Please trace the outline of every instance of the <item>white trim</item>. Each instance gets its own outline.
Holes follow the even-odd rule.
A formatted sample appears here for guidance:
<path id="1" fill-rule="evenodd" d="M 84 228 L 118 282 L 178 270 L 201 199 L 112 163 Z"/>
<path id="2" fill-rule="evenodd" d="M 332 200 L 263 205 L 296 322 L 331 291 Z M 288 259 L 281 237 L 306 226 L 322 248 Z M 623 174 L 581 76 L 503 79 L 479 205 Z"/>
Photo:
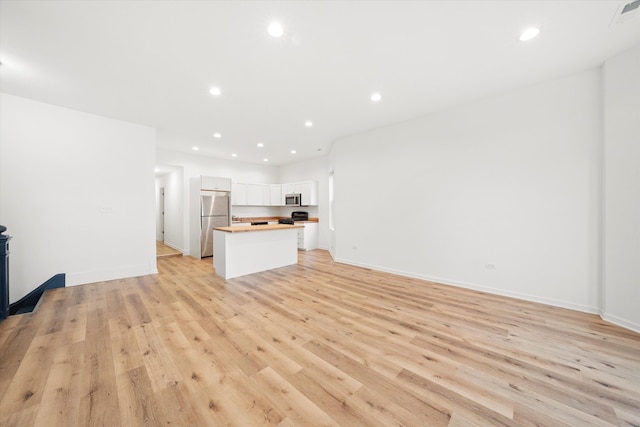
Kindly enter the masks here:
<path id="1" fill-rule="evenodd" d="M 334 251 L 330 248 L 325 249 L 328 251 L 330 255 L 334 262 L 340 262 L 336 257 Z"/>
<path id="2" fill-rule="evenodd" d="M 114 280 L 133 277 L 143 276 L 158 273 L 156 263 L 151 264 L 146 265 L 143 264 L 123 266 L 110 270 L 101 270 L 66 273 L 66 286 L 73 286 L 91 283 Z"/>
<path id="3" fill-rule="evenodd" d="M 633 331 L 639 333 L 640 333 L 640 324 L 626 320 L 614 315 L 610 315 L 605 313 L 600 313 L 601 318 L 606 321 Z"/>
<path id="4" fill-rule="evenodd" d="M 506 291 L 501 289 L 488 287 L 471 283 L 463 282 L 442 278 L 412 273 L 396 270 L 384 268 L 377 266 L 340 259 L 334 257 L 334 261 L 351 265 L 389 273 L 407 277 L 420 279 L 447 285 L 485 292 L 497 295 L 505 296 L 538 303 L 594 314 L 599 314 L 599 308 L 570 303 L 565 301 L 545 298 L 523 293 Z"/>
<path id="5" fill-rule="evenodd" d="M 171 244 L 164 241 L 163 244 L 172 248 L 180 252 L 184 255 L 186 253 L 180 248 L 176 246 L 178 245 Z"/>

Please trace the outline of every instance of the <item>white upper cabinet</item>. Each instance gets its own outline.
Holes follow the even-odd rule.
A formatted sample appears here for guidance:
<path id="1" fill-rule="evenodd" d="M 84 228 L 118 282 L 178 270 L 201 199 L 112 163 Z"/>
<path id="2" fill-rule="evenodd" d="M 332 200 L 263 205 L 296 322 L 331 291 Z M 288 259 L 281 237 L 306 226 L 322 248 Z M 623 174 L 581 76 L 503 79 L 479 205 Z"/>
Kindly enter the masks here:
<path id="1" fill-rule="evenodd" d="M 301 201 L 302 206 L 315 206 L 318 204 L 317 197 L 317 181 L 306 181 L 295 185 L 300 185 Z"/>
<path id="2" fill-rule="evenodd" d="M 270 187 L 270 205 L 275 206 L 279 206 L 283 205 L 282 194 L 282 185 L 280 184 L 271 184 Z"/>
<path id="3" fill-rule="evenodd" d="M 294 193 L 301 194 L 301 206 L 317 206 L 318 202 L 317 197 L 317 181 L 302 181 L 304 182 L 290 183 L 286 183 L 282 184 L 282 189 L 281 202 L 283 206 L 285 203 L 285 195 Z"/>
<path id="4" fill-rule="evenodd" d="M 272 205 L 271 204 L 271 186 L 268 184 L 262 184 L 262 204 L 266 206 Z"/>
<path id="5" fill-rule="evenodd" d="M 202 176 L 201 177 L 201 184 L 200 189 L 203 190 L 226 191 L 232 191 L 231 179 L 229 178 L 203 176 Z"/>
<path id="6" fill-rule="evenodd" d="M 252 206 L 256 206 L 263 205 L 263 201 L 262 184 L 246 184 L 247 188 L 247 203 L 245 204 Z"/>
<path id="7" fill-rule="evenodd" d="M 293 193 L 294 187 L 295 186 L 291 183 L 292 184 L 281 184 L 281 190 L 280 205 L 285 205 L 285 195 Z"/>
<path id="8" fill-rule="evenodd" d="M 282 193 L 283 203 L 281 204 L 284 204 L 284 197 L 285 195 L 294 193 L 294 184 L 292 183 L 285 183 L 283 184 L 282 185 Z"/>
<path id="9" fill-rule="evenodd" d="M 232 205 L 247 205 L 247 184 L 241 183 L 232 183 L 232 192 L 231 190 Z"/>
<path id="10" fill-rule="evenodd" d="M 284 198 L 286 194 L 297 193 L 301 194 L 302 202 L 302 206 L 317 206 L 317 181 L 304 181 L 304 182 L 277 184 L 262 184 L 240 183 L 235 182 L 231 184 L 232 205 L 267 206 L 285 206 Z"/>

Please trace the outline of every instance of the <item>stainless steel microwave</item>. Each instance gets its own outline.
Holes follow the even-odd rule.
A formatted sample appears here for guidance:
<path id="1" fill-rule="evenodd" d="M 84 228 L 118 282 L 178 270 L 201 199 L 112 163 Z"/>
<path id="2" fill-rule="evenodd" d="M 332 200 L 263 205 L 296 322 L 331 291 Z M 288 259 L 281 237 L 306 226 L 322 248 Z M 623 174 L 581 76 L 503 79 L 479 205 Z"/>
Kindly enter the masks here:
<path id="1" fill-rule="evenodd" d="M 294 193 L 290 194 L 286 194 L 285 197 L 285 205 L 288 206 L 301 206 L 301 194 L 299 193 Z"/>

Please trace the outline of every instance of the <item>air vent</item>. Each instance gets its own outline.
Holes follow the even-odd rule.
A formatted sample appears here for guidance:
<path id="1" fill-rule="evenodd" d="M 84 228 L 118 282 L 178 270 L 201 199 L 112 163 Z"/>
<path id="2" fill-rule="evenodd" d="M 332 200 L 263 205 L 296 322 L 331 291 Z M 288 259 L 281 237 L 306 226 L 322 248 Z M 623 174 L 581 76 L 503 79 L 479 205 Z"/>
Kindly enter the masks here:
<path id="1" fill-rule="evenodd" d="M 611 27 L 616 24 L 623 24 L 628 22 L 632 20 L 636 20 L 640 14 L 640 0 L 635 0 L 628 3 L 621 3 L 617 9 L 609 26 Z"/>

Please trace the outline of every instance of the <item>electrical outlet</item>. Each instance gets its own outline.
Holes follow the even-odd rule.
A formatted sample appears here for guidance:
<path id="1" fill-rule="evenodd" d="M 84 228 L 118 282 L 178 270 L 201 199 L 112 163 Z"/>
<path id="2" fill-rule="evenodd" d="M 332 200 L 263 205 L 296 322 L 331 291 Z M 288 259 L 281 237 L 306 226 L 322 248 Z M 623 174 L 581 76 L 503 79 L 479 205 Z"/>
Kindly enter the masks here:
<path id="1" fill-rule="evenodd" d="M 488 269 L 492 269 L 490 270 L 496 269 L 496 268 L 495 264 L 485 264 L 485 268 Z"/>

